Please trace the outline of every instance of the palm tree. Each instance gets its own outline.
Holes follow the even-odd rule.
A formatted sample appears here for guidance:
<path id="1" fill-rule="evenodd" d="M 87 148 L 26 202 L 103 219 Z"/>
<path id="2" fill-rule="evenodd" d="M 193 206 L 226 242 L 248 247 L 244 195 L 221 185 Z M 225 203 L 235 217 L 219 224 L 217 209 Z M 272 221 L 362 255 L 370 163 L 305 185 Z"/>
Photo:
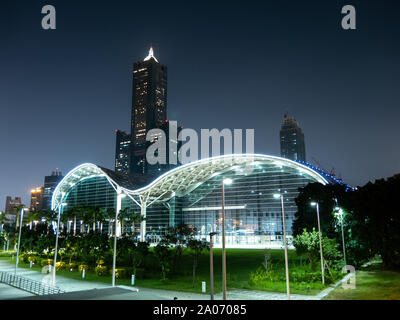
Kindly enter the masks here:
<path id="1" fill-rule="evenodd" d="M 139 224 L 146 219 L 141 215 L 134 212 L 130 212 L 130 208 L 123 208 L 125 209 L 121 209 L 118 215 L 118 219 L 121 223 L 121 227 L 123 231 L 124 229 L 124 222 L 125 222 L 131 225 L 132 232 L 134 235 L 135 231 L 135 224 Z"/>

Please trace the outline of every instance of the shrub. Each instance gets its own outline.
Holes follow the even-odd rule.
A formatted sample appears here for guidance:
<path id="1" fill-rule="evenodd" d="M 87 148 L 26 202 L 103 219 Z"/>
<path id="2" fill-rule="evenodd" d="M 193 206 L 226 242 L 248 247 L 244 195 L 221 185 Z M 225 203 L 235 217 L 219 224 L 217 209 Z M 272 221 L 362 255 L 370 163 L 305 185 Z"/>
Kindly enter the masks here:
<path id="1" fill-rule="evenodd" d="M 31 262 L 32 260 L 33 264 L 39 264 L 41 260 L 40 257 L 33 255 L 32 255 L 28 257 L 28 262 Z"/>
<path id="2" fill-rule="evenodd" d="M 53 259 L 42 259 L 41 262 L 41 266 L 43 267 L 47 265 L 53 265 Z"/>
<path id="3" fill-rule="evenodd" d="M 77 263 L 72 262 L 68 264 L 68 270 L 73 271 L 77 269 Z"/>
<path id="4" fill-rule="evenodd" d="M 67 266 L 65 262 L 57 262 L 56 265 L 56 270 L 65 270 Z"/>
<path id="5" fill-rule="evenodd" d="M 118 279 L 131 277 L 130 276 L 128 273 L 126 268 L 116 268 L 115 271 L 115 277 Z M 112 276 L 112 270 L 111 268 L 110 273 Z"/>
<path id="6" fill-rule="evenodd" d="M 89 268 L 88 265 L 80 264 L 78 268 L 81 273 L 84 268 L 86 272 L 87 271 L 88 271 Z"/>
<path id="7" fill-rule="evenodd" d="M 103 265 L 98 265 L 95 267 L 95 271 L 96 275 L 101 276 L 106 276 L 107 274 L 107 267 Z"/>

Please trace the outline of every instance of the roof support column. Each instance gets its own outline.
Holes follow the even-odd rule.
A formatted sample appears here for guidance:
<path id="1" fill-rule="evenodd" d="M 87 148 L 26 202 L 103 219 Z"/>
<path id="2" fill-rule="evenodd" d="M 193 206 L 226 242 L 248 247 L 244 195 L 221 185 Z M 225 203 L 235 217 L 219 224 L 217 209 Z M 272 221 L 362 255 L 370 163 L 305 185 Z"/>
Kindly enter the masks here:
<path id="1" fill-rule="evenodd" d="M 140 229 L 140 238 L 141 242 L 145 242 L 146 232 L 146 219 L 145 221 L 146 215 L 146 211 L 147 205 L 146 207 L 146 202 L 142 202 L 141 209 L 141 216 L 145 219 L 141 222 Z"/>

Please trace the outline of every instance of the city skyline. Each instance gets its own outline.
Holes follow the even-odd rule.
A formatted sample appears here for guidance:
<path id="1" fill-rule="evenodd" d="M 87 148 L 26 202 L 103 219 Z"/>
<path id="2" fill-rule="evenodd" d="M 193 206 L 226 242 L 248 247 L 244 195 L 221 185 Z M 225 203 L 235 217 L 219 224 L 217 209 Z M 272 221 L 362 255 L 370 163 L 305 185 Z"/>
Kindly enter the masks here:
<path id="1" fill-rule="evenodd" d="M 40 29 L 40 5 L 27 3 L 23 12 L 18 5 L 10 4 L 1 12 L 8 15 L 1 21 L 9 25 L 4 36 L 5 48 L 0 54 L 2 71 L 0 102 L 4 119 L 9 119 L 1 129 L 1 144 L 4 151 L 1 164 L 0 211 L 4 209 L 5 196 L 21 197 L 28 206 L 30 188 L 40 184 L 45 176 L 57 167 L 66 172 L 82 162 L 90 162 L 114 169 L 115 129 L 130 130 L 131 65 L 146 56 L 150 44 L 154 47 L 157 58 L 169 67 L 168 96 L 169 120 L 175 120 L 191 128 L 255 128 L 255 152 L 279 155 L 279 130 L 283 114 L 287 111 L 299 121 L 307 140 L 307 157 L 317 159 L 325 169 L 335 168 L 346 183 L 355 186 L 400 172 L 397 124 L 399 95 L 395 80 L 400 69 L 397 57 L 400 50 L 396 36 L 395 15 L 379 5 L 357 3 L 359 29 L 349 34 L 340 29 L 340 8 L 343 3 L 278 5 L 256 3 L 243 11 L 239 4 L 215 4 L 213 12 L 205 12 L 210 3 L 191 4 L 181 8 L 176 4 L 168 4 L 175 9 L 168 18 L 156 19 L 145 28 L 139 29 L 145 22 L 126 19 L 133 6 L 121 2 L 126 11 L 100 4 L 95 10 L 85 3 L 77 13 L 73 5 L 54 1 L 59 19 L 57 29 L 48 33 Z M 99 24 L 108 15 L 114 20 L 118 12 L 125 18 L 116 23 Z M 153 6 L 155 17 L 160 18 L 167 4 L 160 3 Z M 87 28 L 77 33 L 90 12 Z M 283 16 L 288 24 L 273 27 Z M 245 25 L 238 22 L 242 15 L 247 19 Z M 310 46 L 317 41 L 322 44 L 316 48 Z"/>

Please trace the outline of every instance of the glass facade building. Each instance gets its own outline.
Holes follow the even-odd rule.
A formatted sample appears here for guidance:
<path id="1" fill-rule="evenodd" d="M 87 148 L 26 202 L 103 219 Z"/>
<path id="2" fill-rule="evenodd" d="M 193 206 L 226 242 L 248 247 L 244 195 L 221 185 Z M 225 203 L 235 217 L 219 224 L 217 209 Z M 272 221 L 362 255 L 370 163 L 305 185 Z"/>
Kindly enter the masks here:
<path id="1" fill-rule="evenodd" d="M 221 245 L 222 191 L 222 181 L 229 177 L 233 182 L 224 188 L 224 203 L 226 222 L 226 247 L 251 248 L 280 247 L 282 243 L 282 211 L 280 199 L 273 198 L 275 193 L 283 194 L 287 235 L 290 243 L 292 222 L 297 208 L 295 202 L 299 189 L 311 182 L 328 183 L 339 183 L 321 171 L 298 162 L 279 157 L 264 155 L 236 154 L 200 160 L 172 169 L 143 187 L 136 186 L 134 181 L 121 180 L 115 172 L 90 164 L 84 164 L 72 170 L 57 186 L 52 202 L 53 209 L 57 209 L 60 203 L 67 203 L 67 206 L 85 205 L 109 208 L 130 208 L 131 212 L 141 213 L 146 219 L 138 229 L 141 239 L 156 243 L 167 229 L 183 223 L 197 227 L 199 238 L 209 240 L 209 232 L 217 232 L 215 243 L 217 247 Z"/>

